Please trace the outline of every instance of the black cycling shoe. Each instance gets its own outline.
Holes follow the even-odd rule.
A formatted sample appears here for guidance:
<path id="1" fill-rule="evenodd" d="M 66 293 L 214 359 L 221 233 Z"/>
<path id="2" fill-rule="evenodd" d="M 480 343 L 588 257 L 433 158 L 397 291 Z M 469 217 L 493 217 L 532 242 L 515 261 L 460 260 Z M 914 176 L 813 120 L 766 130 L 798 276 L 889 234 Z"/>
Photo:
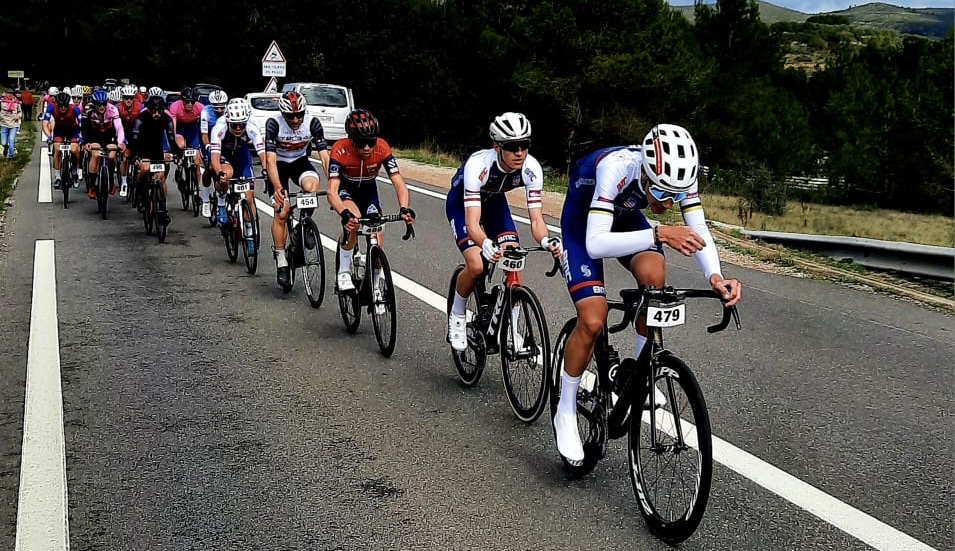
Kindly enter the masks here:
<path id="1" fill-rule="evenodd" d="M 292 287 L 290 276 L 290 269 L 287 265 L 283 267 L 277 267 L 277 282 L 284 292 L 289 293 Z"/>

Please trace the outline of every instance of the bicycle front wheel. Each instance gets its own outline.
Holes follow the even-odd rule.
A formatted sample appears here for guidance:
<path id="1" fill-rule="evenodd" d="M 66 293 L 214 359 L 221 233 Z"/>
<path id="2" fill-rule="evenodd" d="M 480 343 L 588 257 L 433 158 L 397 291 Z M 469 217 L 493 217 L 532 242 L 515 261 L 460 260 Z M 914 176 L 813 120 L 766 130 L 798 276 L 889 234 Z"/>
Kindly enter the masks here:
<path id="1" fill-rule="evenodd" d="M 238 218 L 231 212 L 228 217 L 228 221 L 221 229 L 223 236 L 228 257 L 230 263 L 235 263 L 238 257 L 239 235 L 239 229 Z"/>
<path id="2" fill-rule="evenodd" d="M 395 294 L 390 267 L 386 256 L 382 249 L 376 246 L 371 249 L 369 256 L 369 265 L 371 269 L 371 280 L 372 302 L 370 307 L 376 339 L 382 354 L 386 357 L 390 357 L 394 350 L 396 342 L 396 331 L 397 319 Z"/>
<path id="3" fill-rule="evenodd" d="M 301 242 L 296 244 L 302 248 L 304 260 L 302 267 L 303 281 L 308 299 L 313 308 L 318 308 L 324 300 L 326 270 L 320 233 L 315 222 L 309 217 L 303 217 L 301 224 Z M 294 266 L 291 271 L 294 279 Z"/>
<path id="4" fill-rule="evenodd" d="M 451 348 L 452 361 L 461 381 L 468 387 L 476 385 L 480 379 L 486 366 L 487 352 L 480 316 L 480 284 L 477 284 L 468 298 L 466 309 L 466 323 L 467 349 L 459 352 Z M 456 289 L 458 275 L 465 269 L 464 265 L 458 265 L 452 274 L 449 286 L 446 314 L 450 315 Z"/>
<path id="5" fill-rule="evenodd" d="M 250 205 L 244 198 L 240 204 L 241 214 L 239 227 L 242 237 L 242 250 L 247 272 L 254 275 L 257 269 L 258 258 L 259 226 L 258 220 L 253 213 Z"/>
<path id="6" fill-rule="evenodd" d="M 156 223 L 157 238 L 159 243 L 164 243 L 167 235 L 169 221 L 166 202 L 166 198 L 163 190 L 161 182 L 156 182 L 155 189 L 155 196 L 156 198 L 154 216 Z"/>
<path id="7" fill-rule="evenodd" d="M 194 218 L 199 216 L 201 204 L 201 196 L 199 192 L 199 187 L 194 169 L 190 169 L 187 177 L 190 183 L 190 191 L 192 195 L 191 202 L 192 200 L 192 209 Z"/>
<path id="8" fill-rule="evenodd" d="M 61 159 L 61 187 L 63 194 L 63 203 L 64 209 L 67 209 L 69 204 L 69 195 L 72 184 L 71 171 L 69 168 L 69 164 L 65 159 Z"/>
<path id="9" fill-rule="evenodd" d="M 650 385 L 648 381 L 635 385 L 634 404 L 641 404 L 648 398 L 648 392 L 655 384 L 666 397 L 666 404 L 655 408 L 653 414 L 645 409 L 641 415 L 632 414 L 628 442 L 629 468 L 633 490 L 641 513 L 650 531 L 661 540 L 670 544 L 682 542 L 692 535 L 701 522 L 709 497 L 712 473 L 712 435 L 706 404 L 697 380 L 685 363 L 671 354 L 662 354 L 656 358 L 652 369 L 654 385 Z"/>
<path id="10" fill-rule="evenodd" d="M 550 346 L 548 330 L 543 311 L 538 299 L 531 290 L 520 285 L 514 285 L 511 289 L 512 305 L 511 312 L 502 312 L 501 341 L 501 362 L 503 383 L 508 401 L 517 418 L 526 423 L 532 423 L 538 419 L 545 407 L 549 391 L 550 363 Z"/>
<path id="11" fill-rule="evenodd" d="M 98 173 L 97 206 L 103 220 L 107 220 L 107 210 L 109 194 L 111 190 L 111 184 L 110 171 L 107 165 L 107 159 L 101 156 L 100 161 L 100 167 Z"/>

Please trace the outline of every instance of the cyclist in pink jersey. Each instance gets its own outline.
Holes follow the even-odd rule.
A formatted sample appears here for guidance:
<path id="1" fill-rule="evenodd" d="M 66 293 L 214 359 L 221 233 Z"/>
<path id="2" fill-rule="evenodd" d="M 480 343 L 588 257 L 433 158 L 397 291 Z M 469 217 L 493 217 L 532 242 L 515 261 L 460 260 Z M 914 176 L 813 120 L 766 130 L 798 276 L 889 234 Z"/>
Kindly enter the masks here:
<path id="1" fill-rule="evenodd" d="M 192 88 L 186 87 L 180 93 L 180 99 L 175 102 L 168 108 L 167 112 L 173 121 L 176 143 L 180 150 L 195 149 L 195 162 L 196 182 L 201 181 L 201 172 L 200 168 L 203 164 L 200 154 L 201 147 L 200 134 L 200 118 L 204 106 L 197 101 L 197 96 Z M 181 181 L 180 168 L 177 172 L 177 182 Z"/>

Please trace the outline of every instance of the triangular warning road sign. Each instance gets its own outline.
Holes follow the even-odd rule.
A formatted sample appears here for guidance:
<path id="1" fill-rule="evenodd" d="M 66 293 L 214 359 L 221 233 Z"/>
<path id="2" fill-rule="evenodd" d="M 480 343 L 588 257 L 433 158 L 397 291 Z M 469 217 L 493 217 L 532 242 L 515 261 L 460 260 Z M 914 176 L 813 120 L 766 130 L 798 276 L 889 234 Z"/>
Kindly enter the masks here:
<path id="1" fill-rule="evenodd" d="M 286 59 L 274 39 L 262 59 L 262 62 L 276 62 L 285 63 Z"/>
<path id="2" fill-rule="evenodd" d="M 277 93 L 278 89 L 276 78 L 273 76 L 270 80 L 266 86 L 264 90 L 265 93 Z"/>

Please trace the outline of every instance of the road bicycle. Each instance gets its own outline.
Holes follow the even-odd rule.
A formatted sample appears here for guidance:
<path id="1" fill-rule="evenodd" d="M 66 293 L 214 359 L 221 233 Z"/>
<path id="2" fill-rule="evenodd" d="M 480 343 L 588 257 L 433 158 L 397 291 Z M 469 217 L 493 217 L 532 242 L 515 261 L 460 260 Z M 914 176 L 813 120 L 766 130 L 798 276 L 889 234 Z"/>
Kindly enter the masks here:
<path id="1" fill-rule="evenodd" d="M 100 151 L 97 173 L 97 211 L 103 220 L 107 220 L 108 203 L 109 197 L 112 191 L 112 185 L 116 170 L 108 158 L 110 150 L 104 147 Z M 116 158 L 115 162 L 117 167 L 121 161 L 123 152 L 116 148 Z M 84 167 L 89 165 L 84 163 Z"/>
<path id="2" fill-rule="evenodd" d="M 256 213 L 246 198 L 246 193 L 254 190 L 254 178 L 250 177 L 229 178 L 228 182 L 229 188 L 225 193 L 226 209 L 228 222 L 220 227 L 230 263 L 236 263 L 240 243 L 246 267 L 249 274 L 256 274 L 260 239 L 259 220 Z"/>
<path id="3" fill-rule="evenodd" d="M 312 307 L 318 308 L 324 300 L 326 269 L 320 232 L 316 220 L 312 218 L 312 211 L 318 207 L 318 197 L 327 195 L 326 191 L 312 192 L 284 193 L 290 205 L 286 221 L 286 234 L 285 253 L 290 272 L 289 285 L 283 288 L 283 292 L 289 293 L 294 285 L 296 270 L 301 267 L 303 275 L 303 282 L 308 299 Z M 295 217 L 295 208 L 299 208 L 297 221 Z"/>
<path id="4" fill-rule="evenodd" d="M 194 217 L 198 217 L 201 205 L 201 198 L 199 192 L 199 183 L 197 179 L 195 168 L 195 157 L 198 150 L 192 148 L 184 149 L 181 156 L 176 159 L 177 167 L 174 177 L 181 197 L 182 207 L 184 211 L 188 211 L 191 204 Z"/>
<path id="5" fill-rule="evenodd" d="M 386 357 L 390 357 L 395 349 L 397 317 L 395 292 L 389 263 L 383 250 L 380 246 L 378 236 L 385 224 L 395 222 L 405 222 L 401 215 L 380 215 L 376 214 L 357 219 L 359 225 L 350 273 L 354 287 L 351 291 L 341 291 L 336 284 L 335 291 L 338 297 L 341 316 L 347 331 L 353 334 L 357 332 L 361 322 L 361 307 L 366 306 L 372 318 L 375 334 L 381 353 Z M 347 238 L 347 232 L 343 230 L 343 237 L 336 250 L 336 275 L 340 262 L 340 252 L 342 244 Z M 415 237 L 414 227 L 408 223 L 402 240 L 407 240 Z"/>
<path id="6" fill-rule="evenodd" d="M 466 325 L 467 349 L 461 352 L 451 349 L 452 361 L 461 380 L 467 387 L 474 386 L 480 380 L 489 355 L 500 353 L 502 376 L 507 400 L 516 416 L 523 422 L 531 423 L 537 420 L 545 408 L 550 387 L 550 340 L 547 322 L 538 298 L 530 288 L 518 283 L 518 274 L 523 271 L 527 255 L 532 252 L 550 252 L 548 248 L 538 247 L 526 248 L 511 247 L 502 249 L 502 258 L 495 264 L 484 261 L 484 270 L 468 300 Z M 454 268 L 449 285 L 446 314 L 450 314 L 456 290 L 458 275 L 466 268 L 463 263 Z M 552 278 L 560 269 L 559 260 L 555 258 L 553 268 L 545 274 Z M 500 283 L 493 283 L 496 268 L 501 271 Z"/>
<path id="7" fill-rule="evenodd" d="M 152 234 L 155 229 L 159 243 L 165 243 L 170 218 L 166 206 L 166 196 L 163 189 L 164 175 L 167 167 L 172 161 L 162 160 L 164 161 L 149 161 L 149 179 L 145 186 L 139 190 L 139 208 L 142 215 L 146 235 Z"/>
<path id="8" fill-rule="evenodd" d="M 603 329 L 596 341 L 592 360 L 583 374 L 577 396 L 577 419 L 586 458 L 579 464 L 574 464 L 561 457 L 564 467 L 572 477 L 580 477 L 590 472 L 605 455 L 607 440 L 628 435 L 628 461 L 632 488 L 642 516 L 650 531 L 661 540 L 673 544 L 683 541 L 693 534 L 701 521 L 708 501 L 712 472 L 712 436 L 708 413 L 702 390 L 690 368 L 663 344 L 663 329 L 684 324 L 686 317 L 685 298 L 714 298 L 722 301 L 722 297 L 711 289 L 685 289 L 642 287 L 620 291 L 621 301 L 608 300 L 609 310 L 623 312 L 621 322 Z M 630 327 L 642 311 L 646 312 L 648 339 L 639 357 L 621 361 L 608 336 Z M 578 319 L 574 316 L 563 325 L 556 342 L 551 382 L 551 415 L 557 414 L 566 342 Z M 724 306 L 721 322 L 706 329 L 711 333 L 725 330 L 732 316 L 737 329 L 741 328 L 737 308 Z"/>
<path id="9" fill-rule="evenodd" d="M 60 178 L 64 209 L 69 208 L 69 198 L 70 190 L 78 187 L 78 181 L 74 171 L 75 166 L 71 152 L 71 144 L 68 142 L 59 142 L 51 146 L 57 147 L 61 157 Z M 51 164 L 54 158 L 51 155 Z"/>

